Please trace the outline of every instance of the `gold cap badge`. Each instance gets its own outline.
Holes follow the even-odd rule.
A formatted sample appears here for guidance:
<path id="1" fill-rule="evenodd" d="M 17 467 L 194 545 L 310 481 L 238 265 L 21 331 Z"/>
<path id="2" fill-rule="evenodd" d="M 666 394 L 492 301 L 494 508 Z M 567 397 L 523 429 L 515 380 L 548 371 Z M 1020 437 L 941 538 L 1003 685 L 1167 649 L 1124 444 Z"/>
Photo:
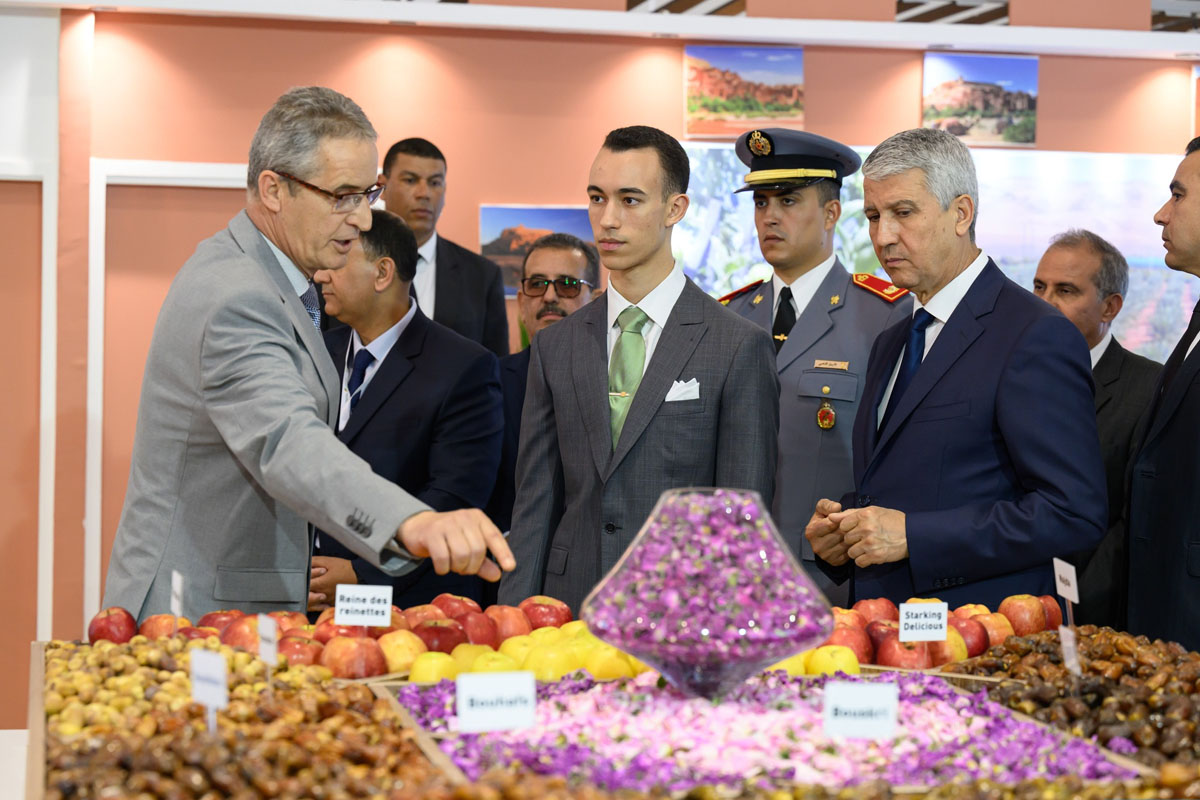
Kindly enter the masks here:
<path id="1" fill-rule="evenodd" d="M 770 155 L 773 149 L 771 139 L 763 131 L 755 130 L 748 136 L 747 145 L 751 152 L 754 156 L 764 157 Z"/>

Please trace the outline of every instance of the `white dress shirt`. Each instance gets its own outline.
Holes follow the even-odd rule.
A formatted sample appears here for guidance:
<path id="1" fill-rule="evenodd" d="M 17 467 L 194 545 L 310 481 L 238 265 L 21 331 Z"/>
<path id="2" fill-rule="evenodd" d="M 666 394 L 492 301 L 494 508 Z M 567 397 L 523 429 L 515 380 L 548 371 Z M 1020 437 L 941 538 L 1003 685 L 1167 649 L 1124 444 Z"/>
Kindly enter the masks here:
<path id="1" fill-rule="evenodd" d="M 1108 348 L 1113 338 L 1110 330 L 1105 335 L 1097 345 L 1090 349 L 1091 365 L 1094 371 L 1096 366 Z"/>
<path id="2" fill-rule="evenodd" d="M 829 258 L 797 278 L 790 284 L 785 283 L 777 273 L 773 275 L 772 280 L 774 299 L 773 320 L 778 312 L 780 303 L 780 295 L 784 287 L 790 286 L 792 293 L 792 302 L 794 311 L 797 319 L 811 301 L 817 290 L 828 275 L 834 265 L 836 258 L 836 254 L 831 254 Z"/>
<path id="3" fill-rule="evenodd" d="M 677 260 L 668 276 L 636 305 L 647 315 L 649 321 L 641 330 L 645 345 L 645 357 L 643 367 L 643 376 L 651 359 L 664 325 L 686 285 L 686 279 L 681 265 Z M 617 324 L 617 318 L 624 309 L 633 304 L 621 296 L 611 281 L 607 290 L 609 331 L 607 343 L 609 360 L 620 333 L 620 329 Z"/>
<path id="4" fill-rule="evenodd" d="M 924 351 L 922 361 L 928 354 L 941 330 L 988 263 L 988 256 L 981 250 L 976 259 L 964 270 L 939 291 L 923 306 L 914 294 L 914 316 L 918 309 L 924 308 L 935 319 L 925 329 Z M 877 427 L 881 422 L 889 402 L 903 356 L 903 349 L 893 369 L 888 385 L 877 410 Z"/>
<path id="5" fill-rule="evenodd" d="M 436 296 L 436 251 L 438 236 L 435 231 L 426 243 L 418 248 L 418 257 L 415 275 L 412 282 L 423 313 L 432 321 L 434 315 Z"/>
<path id="6" fill-rule="evenodd" d="M 417 302 L 413 301 L 404 317 L 386 331 L 366 345 L 365 349 L 373 355 L 374 359 L 366 368 L 363 381 L 356 393 L 360 398 L 376 372 L 414 316 L 417 308 Z M 354 358 L 364 346 L 357 332 L 352 330 L 350 342 L 343 361 L 342 388 L 337 431 L 341 432 L 347 424 L 351 411 L 351 396 L 348 385 Z"/>
<path id="7" fill-rule="evenodd" d="M 263 238 L 277 259 L 297 296 L 302 296 L 313 283 L 294 264 L 287 255 L 260 231 Z"/>
<path id="8" fill-rule="evenodd" d="M 1190 356 L 1193 351 L 1196 347 L 1198 342 L 1200 342 L 1200 333 L 1198 333 L 1193 339 L 1188 349 L 1185 354 L 1185 359 Z"/>

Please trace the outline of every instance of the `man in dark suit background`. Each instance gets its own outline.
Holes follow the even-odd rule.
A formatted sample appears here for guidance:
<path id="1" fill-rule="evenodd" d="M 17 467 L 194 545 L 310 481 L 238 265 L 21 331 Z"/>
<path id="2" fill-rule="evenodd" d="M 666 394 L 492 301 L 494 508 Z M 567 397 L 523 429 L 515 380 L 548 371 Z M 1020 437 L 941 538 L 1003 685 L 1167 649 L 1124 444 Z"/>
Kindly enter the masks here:
<path id="1" fill-rule="evenodd" d="M 1129 511 L 1130 551 L 1130 582 L 1128 622 L 1130 632 L 1178 641 L 1191 649 L 1200 648 L 1200 605 L 1194 601 L 1200 591 L 1200 462 L 1197 446 L 1200 441 L 1200 357 L 1196 347 L 1200 334 L 1200 303 L 1196 304 L 1188 328 L 1166 363 L 1155 389 L 1143 439 L 1132 463 Z M 1200 137 L 1190 142 L 1170 186 L 1171 196 L 1153 218 L 1162 229 L 1166 266 L 1200 278 Z"/>
<path id="2" fill-rule="evenodd" d="M 1087 348 L 1078 330 L 1061 314 L 1009 280 L 973 242 L 978 190 L 971 154 L 957 138 L 941 130 L 915 129 L 894 135 L 874 150 L 864 164 L 864 209 L 876 254 L 893 282 L 916 296 L 914 317 L 883 331 L 873 346 L 853 439 L 855 491 L 839 502 L 821 499 L 805 533 L 834 576 L 853 578 L 852 597 L 886 596 L 899 603 L 912 596 L 936 596 L 953 606 L 973 601 L 995 607 L 1008 594 L 1053 592 L 1052 559 L 1095 547 L 1103 536 L 1106 507 Z"/>
<path id="3" fill-rule="evenodd" d="M 520 320 L 530 341 L 541 330 L 575 312 L 591 301 L 599 276 L 599 260 L 595 248 L 571 234 L 553 233 L 539 238 L 530 245 L 523 260 L 521 285 L 517 297 Z M 514 475 L 531 350 L 526 348 L 500 359 L 500 366 L 504 405 L 504 436 L 500 467 L 492 497 L 488 505 L 488 515 L 501 530 L 509 530 L 515 496 Z"/>
<path id="4" fill-rule="evenodd" d="M 1111 335 L 1111 324 L 1121 310 L 1128 287 L 1128 266 L 1124 256 L 1110 243 L 1091 231 L 1076 229 L 1055 236 L 1039 262 L 1033 283 L 1034 293 L 1054 306 L 1071 320 L 1084 336 L 1089 348 L 1095 386 L 1095 409 L 1105 470 L 1109 509 L 1106 534 L 1096 551 L 1077 554 L 1072 560 L 1078 567 L 1080 602 L 1075 611 L 1075 621 L 1125 629 L 1125 600 L 1128 584 L 1127 528 L 1124 523 L 1125 478 L 1135 440 L 1135 428 L 1147 409 L 1162 365 L 1127 350 Z"/>
<path id="5" fill-rule="evenodd" d="M 770 334 L 718 304 L 687 278 L 671 253 L 671 232 L 687 211 L 688 156 L 676 140 L 656 128 L 636 126 L 611 131 L 590 168 L 588 190 L 590 223 L 611 283 L 601 298 L 533 337 L 516 475 L 517 491 L 510 542 L 518 559 L 517 571 L 499 587 L 500 602 L 511 603 L 542 592 L 565 600 L 577 613 L 585 596 L 626 551 L 663 491 L 677 487 L 716 486 L 757 490 L 769 508 L 772 496 L 777 446 L 779 391 Z"/>
<path id="6" fill-rule="evenodd" d="M 386 208 L 401 217 L 416 236 L 419 257 L 413 281 L 414 292 L 426 316 L 489 349 L 499 357 L 509 354 L 509 337 L 503 281 L 499 267 L 489 260 L 437 234 L 436 227 L 445 205 L 447 165 L 444 155 L 433 143 L 421 138 L 408 138 L 393 144 L 385 156 L 379 181 L 384 187 L 382 195 Z"/>
<path id="7" fill-rule="evenodd" d="M 482 347 L 428 320 L 408 292 L 417 257 L 414 235 L 394 213 L 375 209 L 371 229 L 363 232 L 342 271 L 320 270 L 313 277 L 322 286 L 329 312 L 347 324 L 326 333 L 326 345 L 341 377 L 341 406 L 336 428 L 339 439 L 370 465 L 374 472 L 406 490 L 437 511 L 484 506 L 491 492 L 499 460 L 503 421 L 496 357 Z M 338 583 L 393 584 L 395 604 L 404 607 L 425 603 L 444 591 L 479 599 L 482 582 L 473 576 L 439 575 L 425 564 L 399 578 L 390 578 L 353 554 L 332 537 L 318 534 L 313 560 L 314 576 L 310 588 L 310 611 L 326 607 Z"/>

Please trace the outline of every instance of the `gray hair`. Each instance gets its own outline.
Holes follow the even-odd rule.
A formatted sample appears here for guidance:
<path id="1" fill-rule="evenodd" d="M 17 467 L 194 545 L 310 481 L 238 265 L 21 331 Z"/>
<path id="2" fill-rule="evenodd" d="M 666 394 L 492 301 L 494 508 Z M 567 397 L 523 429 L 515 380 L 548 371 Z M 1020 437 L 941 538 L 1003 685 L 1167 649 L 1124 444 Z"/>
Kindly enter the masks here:
<path id="1" fill-rule="evenodd" d="M 863 177 L 872 180 L 882 180 L 912 169 L 920 169 L 925 177 L 926 188 L 940 203 L 942 210 L 947 210 L 956 197 L 967 194 L 973 202 L 975 214 L 968 232 L 973 243 L 979 206 L 977 177 L 970 151 L 958 138 L 947 132 L 934 129 L 919 128 L 900 132 L 890 137 L 874 149 L 863 163 Z"/>
<path id="2" fill-rule="evenodd" d="M 258 176 L 265 170 L 283 171 L 305 179 L 314 172 L 317 150 L 325 138 L 357 138 L 374 142 L 377 138 L 377 133 L 360 107 L 349 98 L 331 89 L 313 86 L 293 88 L 281 96 L 264 115 L 252 140 L 248 160 L 247 187 L 253 195 L 257 195 Z"/>
<path id="3" fill-rule="evenodd" d="M 1056 247 L 1089 249 L 1100 257 L 1100 267 L 1092 278 L 1102 300 L 1113 293 L 1124 297 L 1128 289 L 1128 263 L 1118 249 L 1106 240 L 1093 232 L 1083 229 L 1071 229 L 1050 239 L 1049 250 Z"/>

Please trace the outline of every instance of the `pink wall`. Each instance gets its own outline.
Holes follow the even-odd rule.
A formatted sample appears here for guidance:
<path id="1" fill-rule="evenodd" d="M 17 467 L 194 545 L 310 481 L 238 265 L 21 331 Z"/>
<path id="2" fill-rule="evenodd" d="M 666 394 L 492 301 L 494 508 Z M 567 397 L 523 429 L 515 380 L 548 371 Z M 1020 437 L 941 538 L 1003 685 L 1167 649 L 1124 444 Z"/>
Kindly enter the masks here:
<path id="1" fill-rule="evenodd" d="M 896 3 L 892 0 L 853 0 L 849 2 L 842 0 L 746 0 L 746 16 L 760 17 L 823 19 L 871 21 L 894 21 L 896 13 Z"/>
<path id="2" fill-rule="evenodd" d="M 1152 0 L 1009 0 L 1009 16 L 1011 25 L 1150 30 Z"/>
<path id="3" fill-rule="evenodd" d="M 922 70 L 923 53 L 909 51 L 811 47 L 804 52 L 806 119 L 808 130 L 854 145 L 874 145 L 896 132 L 921 125 Z M 821 80 L 818 76 L 837 76 L 836 80 Z"/>

